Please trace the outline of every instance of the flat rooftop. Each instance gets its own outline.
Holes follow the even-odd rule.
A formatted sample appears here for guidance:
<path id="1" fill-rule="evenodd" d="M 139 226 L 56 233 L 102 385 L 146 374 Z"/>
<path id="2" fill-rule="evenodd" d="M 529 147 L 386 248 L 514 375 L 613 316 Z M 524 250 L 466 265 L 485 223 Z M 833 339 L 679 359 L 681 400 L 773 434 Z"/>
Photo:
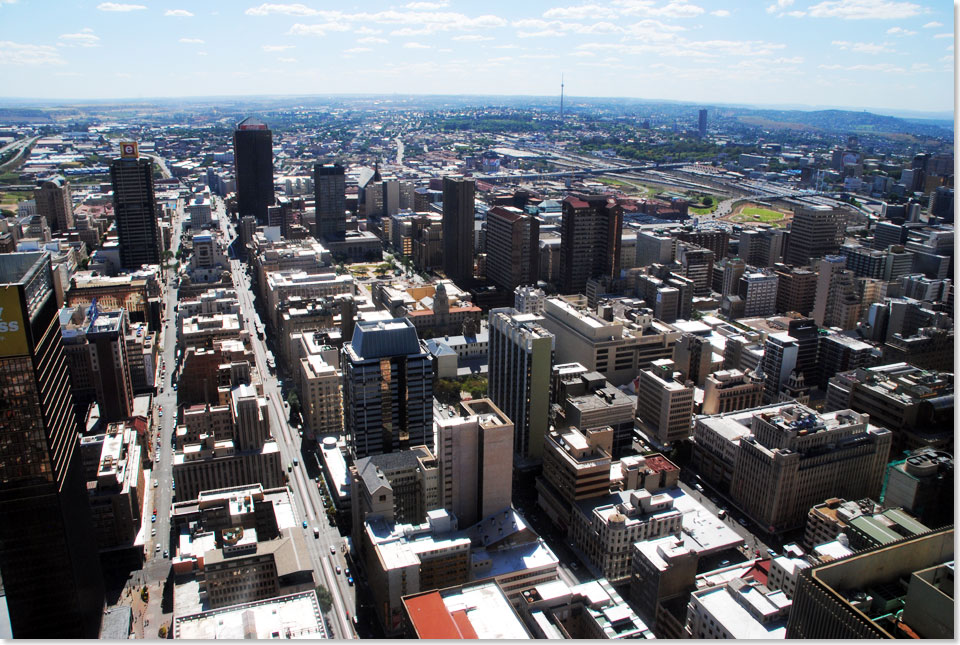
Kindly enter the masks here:
<path id="1" fill-rule="evenodd" d="M 328 638 L 315 592 L 310 591 L 254 602 L 241 604 L 214 610 L 174 618 L 173 627 L 174 638 L 195 640 L 216 639 L 240 640 L 245 639 L 275 639 L 279 638 L 320 639 Z"/>

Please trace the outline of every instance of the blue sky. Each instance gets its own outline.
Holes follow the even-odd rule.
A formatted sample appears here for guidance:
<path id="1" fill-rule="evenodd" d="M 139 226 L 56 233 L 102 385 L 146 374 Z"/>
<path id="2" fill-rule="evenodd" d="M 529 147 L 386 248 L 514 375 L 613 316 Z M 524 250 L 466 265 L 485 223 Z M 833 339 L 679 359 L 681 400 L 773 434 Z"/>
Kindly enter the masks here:
<path id="1" fill-rule="evenodd" d="M 262 3 L 245 0 L 120 0 L 116 1 L 0 0 L 0 83 L 5 97 L 68 98 L 121 98 L 272 94 L 373 93 L 453 94 L 557 94 L 562 72 L 569 96 L 611 96 L 721 103 L 826 105 L 928 111 L 954 110 L 954 48 L 953 3 L 946 0 L 731 0 L 491 1 L 432 0 L 403 3 L 306 1 Z"/>

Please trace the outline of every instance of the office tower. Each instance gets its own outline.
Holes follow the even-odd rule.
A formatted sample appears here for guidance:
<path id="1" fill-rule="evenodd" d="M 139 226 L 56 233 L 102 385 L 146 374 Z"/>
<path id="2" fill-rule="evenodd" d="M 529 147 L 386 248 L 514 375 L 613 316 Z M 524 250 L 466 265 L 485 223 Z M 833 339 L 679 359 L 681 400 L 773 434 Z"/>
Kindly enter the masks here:
<path id="1" fill-rule="evenodd" d="M 776 333 L 768 336 L 764 346 L 764 351 L 761 366 L 764 382 L 764 393 L 765 401 L 770 402 L 778 401 L 780 390 L 787 381 L 792 371 L 796 368 L 797 358 L 799 354 L 799 343 L 787 333 Z"/>
<path id="2" fill-rule="evenodd" d="M 718 229 L 696 228 L 683 228 L 673 233 L 676 239 L 687 244 L 708 249 L 713 252 L 715 258 L 726 258 L 729 244 L 729 234 L 726 230 Z"/>
<path id="3" fill-rule="evenodd" d="M 643 267 L 653 264 L 671 264 L 674 260 L 676 253 L 677 239 L 668 235 L 660 235 L 653 231 L 638 230 L 636 238 L 636 266 Z"/>
<path id="4" fill-rule="evenodd" d="M 40 188 L 35 194 L 37 214 L 44 217 L 52 232 L 65 231 L 74 227 L 73 209 L 69 182 L 65 181 L 63 177 L 57 176 L 42 183 Z"/>
<path id="5" fill-rule="evenodd" d="M 664 445 L 677 441 L 686 440 L 691 434 L 694 409 L 694 387 L 692 383 L 685 385 L 673 379 L 672 369 L 656 365 L 641 371 L 637 379 L 637 403 L 636 414 L 642 428 L 649 437 Z"/>
<path id="6" fill-rule="evenodd" d="M 407 317 L 399 319 L 357 322 L 351 342 L 345 343 L 341 351 L 341 368 L 343 372 L 343 400 L 345 432 L 348 436 L 348 446 L 355 459 L 377 454 L 388 453 L 418 445 L 433 447 L 432 409 L 433 391 L 433 371 L 430 354 Z"/>
<path id="7" fill-rule="evenodd" d="M 503 289 L 511 291 L 520 286 L 535 285 L 539 278 L 540 265 L 539 248 L 539 221 L 534 215 L 526 214 L 518 208 L 497 206 L 488 210 L 486 224 L 486 273 L 488 280 Z"/>
<path id="8" fill-rule="evenodd" d="M 682 266 L 683 275 L 694 282 L 694 297 L 709 297 L 712 291 L 711 287 L 714 259 L 714 252 L 708 249 L 690 244 L 679 244 L 678 249 L 678 261 Z"/>
<path id="9" fill-rule="evenodd" d="M 510 507 L 512 495 L 514 429 L 512 421 L 489 399 L 476 399 L 462 404 L 453 418 L 441 413 L 435 420 L 437 448 L 436 453 L 440 475 L 440 506 L 455 515 L 464 526 L 470 526 L 485 518 Z"/>
<path id="10" fill-rule="evenodd" d="M 346 204 L 344 167 L 337 162 L 336 164 L 314 164 L 314 184 L 316 211 L 316 238 L 320 240 L 341 236 L 346 232 Z"/>
<path id="11" fill-rule="evenodd" d="M 110 171 L 113 193 L 113 206 L 119 241 L 120 262 L 123 269 L 137 270 L 146 264 L 158 265 L 161 261 L 161 242 L 155 200 L 153 176 L 153 165 L 151 159 L 139 157 L 137 144 L 132 142 L 121 142 L 121 157 L 111 162 Z"/>
<path id="12" fill-rule="evenodd" d="M 798 352 L 794 369 L 804 377 L 808 382 L 813 383 L 818 376 L 820 371 L 818 357 L 821 338 L 819 328 L 812 318 L 798 316 L 791 319 L 788 323 L 787 334 L 797 342 Z"/>
<path id="13" fill-rule="evenodd" d="M 826 640 L 841 639 L 914 639 L 921 638 L 952 639 L 954 618 L 953 580 L 955 531 L 951 527 L 896 541 L 806 569 L 799 576 L 787 627 L 786 638 Z"/>
<path id="14" fill-rule="evenodd" d="M 817 272 L 804 268 L 789 267 L 779 262 L 774 268 L 778 279 L 776 308 L 779 313 L 796 312 L 804 316 L 808 315 L 814 309 L 818 276 Z"/>
<path id="15" fill-rule="evenodd" d="M 443 201 L 442 214 L 443 266 L 446 276 L 462 287 L 471 283 L 473 278 L 474 254 L 474 237 L 475 181 L 466 177 L 443 177 Z"/>
<path id="16" fill-rule="evenodd" d="M 902 508 L 917 518 L 928 527 L 939 528 L 953 523 L 954 496 L 953 457 L 950 453 L 930 448 L 923 448 L 910 453 L 905 459 L 892 463 L 888 466 L 883 501 L 884 505 L 891 508 Z"/>
<path id="17" fill-rule="evenodd" d="M 845 230 L 845 220 L 842 212 L 838 209 L 818 205 L 816 206 L 803 206 L 795 211 L 790 228 L 788 245 L 784 255 L 785 264 L 795 266 L 809 265 L 813 259 L 836 253 L 843 241 Z"/>
<path id="18" fill-rule="evenodd" d="M 946 222 L 954 222 L 954 189 L 946 186 L 939 186 L 931 196 L 930 210 L 930 214 L 939 218 Z"/>
<path id="19" fill-rule="evenodd" d="M 783 253 L 784 237 L 783 231 L 779 229 L 745 229 L 740 233 L 739 244 L 739 256 L 745 260 L 747 264 L 759 267 L 770 267 L 781 261 Z"/>
<path id="20" fill-rule="evenodd" d="M 261 225 L 266 224 L 268 219 L 267 207 L 275 205 L 272 133 L 265 123 L 254 117 L 249 117 L 238 123 L 233 135 L 235 172 L 236 176 L 238 216 L 242 218 L 247 215 L 253 215 Z"/>
<path id="21" fill-rule="evenodd" d="M 705 337 L 689 333 L 683 333 L 674 347 L 674 358 L 675 366 L 683 379 L 693 381 L 696 386 L 703 387 L 706 377 L 712 370 L 713 347 L 709 340 Z"/>
<path id="22" fill-rule="evenodd" d="M 706 109 L 699 109 L 698 126 L 698 134 L 701 139 L 706 136 L 707 128 L 707 119 L 708 113 Z"/>
<path id="23" fill-rule="evenodd" d="M 778 287 L 778 278 L 776 274 L 769 274 L 755 271 L 744 274 L 738 282 L 738 295 L 742 300 L 744 308 L 743 316 L 748 317 L 767 317 L 776 314 L 776 303 Z"/>
<path id="24" fill-rule="evenodd" d="M 125 336 L 129 333 L 128 319 L 126 310 L 100 312 L 94 303 L 85 311 L 77 307 L 64 309 L 61 315 L 63 344 L 69 370 L 75 403 L 88 404 L 96 402 L 99 407 L 100 418 L 107 422 L 123 421 L 133 416 L 134 396 Z"/>
<path id="25" fill-rule="evenodd" d="M 544 437 L 547 433 L 551 375 L 555 337 L 543 327 L 543 317 L 535 314 L 522 314 L 512 308 L 492 309 L 489 316 L 489 398 L 514 424 L 514 453 L 522 460 L 538 460 L 542 455 Z"/>
<path id="26" fill-rule="evenodd" d="M 78 436 L 75 428 L 69 372 L 64 356 L 49 256 L 45 253 L 13 253 L 0 255 L 0 323 L 3 333 L 0 339 L 0 435 L 4 438 L 0 454 L 0 569 L 14 638 L 66 639 L 98 637 L 104 601 L 104 592 L 99 559 L 81 463 Z"/>
<path id="27" fill-rule="evenodd" d="M 585 293 L 587 279 L 606 276 L 612 278 L 619 278 L 623 211 L 612 196 L 576 194 L 566 197 L 562 203 L 561 240 L 560 247 L 560 292 L 565 293 Z"/>
<path id="28" fill-rule="evenodd" d="M 870 418 L 848 409 L 820 414 L 801 404 L 789 404 L 776 411 L 758 410 L 751 420 L 748 434 L 740 438 L 733 457 L 735 465 L 730 487 L 731 498 L 742 510 L 768 532 L 796 529 L 803 526 L 810 508 L 826 499 L 837 497 L 848 499 L 876 498 L 880 493 L 892 439 L 890 430 L 870 424 Z M 721 453 L 731 448 L 732 435 L 728 439 L 704 446 L 705 450 Z"/>
<path id="29" fill-rule="evenodd" d="M 701 413 L 705 415 L 723 414 L 734 411 L 758 407 L 762 404 L 763 392 L 763 383 L 757 379 L 754 373 L 745 374 L 738 369 L 716 371 L 706 376 L 703 401 Z"/>
<path id="30" fill-rule="evenodd" d="M 815 304 L 812 316 L 818 325 L 826 327 L 838 327 L 844 330 L 855 329 L 860 315 L 862 301 L 858 283 L 852 271 L 845 270 L 846 260 L 842 255 L 828 255 L 821 260 L 818 266 L 818 277 Z"/>

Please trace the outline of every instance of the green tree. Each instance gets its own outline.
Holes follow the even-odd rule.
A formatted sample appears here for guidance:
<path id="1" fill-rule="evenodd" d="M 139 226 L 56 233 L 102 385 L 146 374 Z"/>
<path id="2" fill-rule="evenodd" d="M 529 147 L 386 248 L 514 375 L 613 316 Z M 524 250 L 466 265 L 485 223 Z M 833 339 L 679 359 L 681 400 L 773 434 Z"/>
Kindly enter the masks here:
<path id="1" fill-rule="evenodd" d="M 328 612 L 331 608 L 333 603 L 333 598 L 329 590 L 323 585 L 318 585 L 316 590 L 319 606 L 324 613 Z"/>
<path id="2" fill-rule="evenodd" d="M 713 198 L 710 196 L 707 196 L 703 197 L 702 202 L 705 206 L 711 206 L 713 203 Z"/>

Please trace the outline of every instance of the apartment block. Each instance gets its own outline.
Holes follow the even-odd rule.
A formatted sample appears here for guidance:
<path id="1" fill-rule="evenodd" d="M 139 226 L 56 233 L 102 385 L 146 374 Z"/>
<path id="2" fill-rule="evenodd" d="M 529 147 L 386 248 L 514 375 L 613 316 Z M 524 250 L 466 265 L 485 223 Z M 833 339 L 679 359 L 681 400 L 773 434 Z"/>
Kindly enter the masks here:
<path id="1" fill-rule="evenodd" d="M 560 291 L 568 294 L 585 293 L 587 280 L 600 276 L 617 277 L 620 269 L 623 210 L 611 196 L 577 194 L 567 196 L 562 202 L 562 213 L 560 255 Z"/>
<path id="2" fill-rule="evenodd" d="M 701 413 L 705 415 L 724 414 L 735 411 L 759 407 L 762 403 L 764 388 L 763 382 L 753 372 L 746 374 L 739 370 L 721 370 L 713 372 L 706 377 Z"/>
<path id="3" fill-rule="evenodd" d="M 677 441 L 683 441 L 689 438 L 693 421 L 694 399 L 694 388 L 692 384 L 685 385 L 674 380 L 671 368 L 652 367 L 641 371 L 637 381 L 637 401 L 636 416 L 641 425 L 641 430 L 651 438 L 664 445 Z"/>

